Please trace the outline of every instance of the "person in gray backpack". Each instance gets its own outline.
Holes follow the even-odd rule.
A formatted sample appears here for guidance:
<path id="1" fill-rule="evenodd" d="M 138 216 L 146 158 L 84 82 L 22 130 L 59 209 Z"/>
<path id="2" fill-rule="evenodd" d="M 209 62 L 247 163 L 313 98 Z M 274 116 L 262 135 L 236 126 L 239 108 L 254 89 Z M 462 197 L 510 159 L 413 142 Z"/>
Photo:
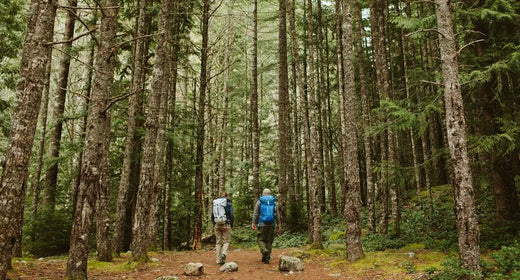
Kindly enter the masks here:
<path id="1" fill-rule="evenodd" d="M 228 196 L 226 192 L 222 192 L 220 197 L 214 200 L 213 199 L 212 217 L 211 217 L 214 227 L 214 231 L 216 238 L 216 261 L 218 265 L 222 265 L 225 263 L 227 252 L 229 245 L 231 237 L 231 229 L 233 225 L 234 221 L 233 207 L 231 200 L 226 196 Z"/>
<path id="2" fill-rule="evenodd" d="M 256 203 L 254 210 L 252 225 L 252 229 L 254 230 L 258 229 L 257 236 L 257 240 L 262 256 L 262 262 L 268 265 L 271 258 L 272 245 L 274 238 L 274 230 L 276 226 L 278 235 L 280 232 L 281 226 L 276 204 L 275 199 L 271 194 L 270 189 L 264 189 L 263 194 Z"/>

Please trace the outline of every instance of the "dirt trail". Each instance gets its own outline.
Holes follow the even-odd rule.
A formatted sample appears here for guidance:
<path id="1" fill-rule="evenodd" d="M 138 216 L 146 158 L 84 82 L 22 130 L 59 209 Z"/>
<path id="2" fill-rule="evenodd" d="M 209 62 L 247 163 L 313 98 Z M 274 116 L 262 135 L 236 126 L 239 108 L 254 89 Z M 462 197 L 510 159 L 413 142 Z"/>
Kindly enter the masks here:
<path id="1" fill-rule="evenodd" d="M 215 251 L 166 252 L 152 253 L 151 257 L 160 260 L 149 266 L 129 270 L 117 271 L 114 267 L 123 267 L 128 260 L 128 256 L 116 259 L 112 267 L 99 263 L 89 270 L 89 279 L 134 279 L 145 280 L 154 279 L 159 276 L 175 275 L 182 279 L 215 279 L 230 280 L 235 279 L 239 280 L 268 279 L 299 279 L 303 280 L 316 279 L 362 279 L 358 277 L 352 278 L 340 275 L 340 271 L 336 271 L 328 269 L 317 261 L 305 260 L 305 268 L 303 272 L 287 273 L 277 271 L 280 254 L 288 254 L 296 249 L 273 249 L 271 264 L 265 264 L 260 261 L 261 255 L 258 250 L 233 249 L 229 251 L 227 262 L 237 262 L 239 268 L 237 272 L 227 273 L 221 273 L 215 262 Z M 45 259 L 26 262 L 22 261 L 14 262 L 15 274 L 10 275 L 15 279 L 63 279 L 66 261 L 65 259 Z M 205 274 L 199 277 L 189 277 L 183 275 L 183 266 L 189 262 L 200 262 L 204 264 Z"/>

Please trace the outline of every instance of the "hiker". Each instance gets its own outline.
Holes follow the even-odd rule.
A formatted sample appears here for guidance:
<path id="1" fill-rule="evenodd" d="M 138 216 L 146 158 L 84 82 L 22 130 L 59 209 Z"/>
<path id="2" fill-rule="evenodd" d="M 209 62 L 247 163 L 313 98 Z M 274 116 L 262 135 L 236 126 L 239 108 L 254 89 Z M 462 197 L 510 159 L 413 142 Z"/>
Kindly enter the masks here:
<path id="1" fill-rule="evenodd" d="M 218 265 L 222 265 L 225 263 L 227 252 L 229 245 L 231 237 L 231 229 L 233 226 L 234 221 L 233 208 L 231 200 L 226 196 L 228 196 L 227 192 L 222 192 L 220 198 L 213 200 L 212 216 L 212 220 L 214 227 L 214 231 L 216 238 L 216 261 Z"/>
<path id="2" fill-rule="evenodd" d="M 271 257 L 272 243 L 274 239 L 274 230 L 276 225 L 278 235 L 280 232 L 281 226 L 276 205 L 275 198 L 271 195 L 271 191 L 268 189 L 264 189 L 262 195 L 256 203 L 253 216 L 252 229 L 254 230 L 258 229 L 257 236 L 257 241 L 262 254 L 262 262 L 268 264 Z"/>

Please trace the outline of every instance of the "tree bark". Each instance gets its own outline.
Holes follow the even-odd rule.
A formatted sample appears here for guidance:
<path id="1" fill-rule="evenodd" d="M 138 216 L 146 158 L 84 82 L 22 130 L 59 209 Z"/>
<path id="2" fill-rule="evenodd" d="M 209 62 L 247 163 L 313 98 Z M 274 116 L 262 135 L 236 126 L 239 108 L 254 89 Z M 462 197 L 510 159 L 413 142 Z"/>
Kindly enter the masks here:
<path id="1" fill-rule="evenodd" d="M 278 71 L 279 76 L 278 93 L 278 111 L 279 117 L 278 121 L 279 129 L 278 135 L 279 141 L 279 179 L 280 197 L 278 209 L 280 210 L 281 223 L 285 225 L 287 216 L 287 194 L 289 190 L 294 188 L 294 184 L 292 152 L 291 125 L 290 114 L 291 116 L 291 107 L 289 93 L 289 86 L 287 52 L 287 26 L 286 22 L 287 4 L 287 0 L 279 0 L 279 31 L 278 35 L 279 45 L 278 53 L 279 59 L 279 67 Z"/>
<path id="2" fill-rule="evenodd" d="M 135 39 L 133 49 L 133 59 L 132 80 L 131 84 L 128 110 L 127 127 L 123 162 L 118 192 L 116 210 L 116 216 L 114 226 L 114 252 L 117 256 L 124 250 L 124 227 L 127 219 L 126 215 L 127 211 L 128 197 L 130 185 L 130 176 L 132 172 L 132 162 L 136 149 L 140 148 L 135 141 L 138 124 L 137 120 L 139 113 L 146 82 L 146 58 L 148 51 L 148 45 L 145 39 L 139 38 L 147 35 L 148 31 L 147 24 L 148 20 L 146 14 L 151 2 L 148 0 L 140 0 L 138 3 L 139 8 L 136 20 L 136 28 Z"/>
<path id="3" fill-rule="evenodd" d="M 28 23 L 26 31 L 25 42 L 22 54 L 20 69 L 20 77 L 17 88 L 16 101 L 12 112 L 11 127 L 8 147 L 5 154 L 6 159 L 0 183 L 0 236 L 0 279 L 5 279 L 7 270 L 11 263 L 12 251 L 22 226 L 23 206 L 27 181 L 29 161 L 33 145 L 42 94 L 46 80 L 47 66 L 50 60 L 50 47 L 47 43 L 52 41 L 57 2 L 52 0 L 41 1 L 33 0 L 29 10 Z"/>
<path id="4" fill-rule="evenodd" d="M 458 233 L 458 241 L 461 266 L 466 269 L 480 271 L 479 228 L 473 189 L 473 181 L 466 139 L 466 127 L 463 102 L 460 85 L 457 55 L 456 39 L 449 0 L 437 0 L 436 12 L 439 35 L 439 43 L 445 92 L 444 98 L 446 115 L 447 136 L 453 170 L 452 186 L 455 202 L 456 222 Z"/>
<path id="5" fill-rule="evenodd" d="M 253 0 L 253 38 L 252 61 L 252 75 L 251 94 L 250 101 L 252 121 L 252 151 L 251 155 L 252 157 L 252 165 L 253 179 L 252 183 L 253 187 L 253 197 L 260 195 L 259 178 L 259 157 L 260 137 L 259 130 L 258 107 L 258 18 L 257 14 L 258 10 L 258 0 Z"/>
<path id="6" fill-rule="evenodd" d="M 308 65 L 309 69 L 308 74 L 308 84 L 309 101 L 308 105 L 309 117 L 309 148 L 310 152 L 309 173 L 309 195 L 312 224 L 312 237 L 313 247 L 318 248 L 322 248 L 321 223 L 321 207 L 320 203 L 321 191 L 320 191 L 322 179 L 322 171 L 319 162 L 320 156 L 318 127 L 319 119 L 319 107 L 318 100 L 316 96 L 315 85 L 314 49 L 313 23 L 312 0 L 307 0 L 307 25 L 308 31 L 307 35 L 308 49 Z"/>
<path id="7" fill-rule="evenodd" d="M 202 28 L 201 64 L 199 96 L 199 104 L 197 117 L 196 142 L 196 156 L 195 179 L 195 198 L 196 202 L 195 209 L 195 216 L 192 248 L 199 251 L 202 247 L 202 226 L 204 193 L 203 182 L 204 143 L 205 131 L 205 113 L 206 91 L 208 82 L 207 73 L 208 51 L 208 42 L 209 36 L 208 32 L 209 28 L 210 8 L 210 0 L 203 0 Z"/>
<path id="8" fill-rule="evenodd" d="M 96 74 L 93 83 L 88 112 L 84 151 L 81 169 L 81 175 L 70 241 L 70 247 L 67 264 L 66 276 L 70 279 L 87 279 L 87 265 L 89 246 L 89 240 L 96 203 L 96 198 L 102 190 L 107 174 L 102 174 L 108 170 L 103 167 L 107 159 L 105 139 L 110 139 L 110 119 L 107 110 L 108 101 L 113 89 L 115 53 L 114 47 L 116 42 L 118 7 L 118 2 L 114 0 L 106 0 L 101 3 L 102 15 L 98 49 L 94 67 Z"/>
<path id="9" fill-rule="evenodd" d="M 54 124 L 50 131 L 50 135 L 48 153 L 48 157 L 52 160 L 46 172 L 43 199 L 43 207 L 53 212 L 56 204 L 56 196 L 59 161 L 61 140 L 63 125 L 63 117 L 67 92 L 69 72 L 71 57 L 72 39 L 74 35 L 75 22 L 76 18 L 73 10 L 77 5 L 77 0 L 68 0 L 68 4 L 71 8 L 67 13 L 65 24 L 65 28 L 63 40 L 68 42 L 63 44 L 62 49 L 63 54 L 60 63 L 60 69 L 54 107 L 53 106 L 52 118 L 51 122 Z"/>
<path id="10" fill-rule="evenodd" d="M 99 261 L 103 261 L 108 262 L 112 261 L 112 250 L 110 234 L 110 215 L 109 206 L 110 184 L 110 168 L 109 164 L 110 158 L 109 154 L 110 152 L 110 116 L 107 116 L 107 119 L 104 123 L 104 131 L 107 132 L 108 136 L 103 138 L 103 157 L 99 166 L 101 171 L 100 176 L 100 184 L 96 196 L 95 208 L 96 218 L 96 237 L 97 259 Z"/>
<path id="11" fill-rule="evenodd" d="M 145 137 L 143 154 L 141 162 L 142 164 L 137 195 L 136 209 L 132 231 L 133 238 L 132 243 L 132 260 L 140 262 L 148 262 L 147 248 L 152 244 L 155 232 L 156 232 L 153 219 L 159 206 L 157 200 L 159 193 L 155 171 L 163 166 L 157 166 L 157 157 L 161 156 L 162 151 L 157 151 L 157 145 L 160 141 L 161 120 L 162 116 L 161 104 L 162 98 L 168 91 L 170 85 L 169 80 L 169 63 L 171 52 L 171 43 L 173 19 L 173 13 L 170 12 L 173 8 L 173 1 L 163 0 L 160 5 L 159 24 L 158 31 L 161 35 L 157 37 L 156 60 L 153 68 L 152 81 L 152 89 L 149 102 L 147 108 L 147 116 L 145 124 Z"/>
<path id="12" fill-rule="evenodd" d="M 384 28 L 384 19 L 385 5 L 384 1 L 370 2 L 372 31 L 372 38 L 374 47 L 375 59 L 375 65 L 377 80 L 377 89 L 381 100 L 390 100 L 390 90 L 389 77 L 387 65 L 387 61 Z M 382 171 L 381 170 L 380 197 L 381 203 L 380 212 L 379 231 L 385 235 L 388 230 L 388 194 L 390 189 L 395 194 L 394 198 L 397 198 L 395 191 L 396 185 L 390 182 L 389 178 L 392 166 L 395 158 L 394 143 L 394 136 L 393 131 L 390 127 L 382 136 L 381 147 Z M 389 118 L 382 120 L 389 123 Z M 396 205 L 397 201 L 395 199 L 392 204 Z M 398 216 L 393 218 L 397 221 Z"/>
<path id="13" fill-rule="evenodd" d="M 374 178 L 372 170 L 373 166 L 372 159 L 372 140 L 366 130 L 371 125 L 371 109 L 369 93 L 367 89 L 363 48 L 363 39 L 364 29 L 362 22 L 361 9 L 358 1 L 354 1 L 353 14 L 355 18 L 355 34 L 357 61 L 359 74 L 360 90 L 362 110 L 362 123 L 365 130 L 363 132 L 363 140 L 365 160 L 366 183 L 367 191 L 367 220 L 368 229 L 371 233 L 375 233 L 375 191 Z"/>
<path id="14" fill-rule="evenodd" d="M 345 207 L 345 215 L 347 224 L 346 229 L 346 248 L 349 261 L 356 261 L 364 256 L 361 240 L 361 189 L 359 173 L 357 137 L 356 98 L 354 70 L 354 48 L 351 9 L 351 2 L 346 1 L 342 1 L 342 45 L 345 86 L 343 94 L 339 97 L 344 99 L 343 122 L 344 130 L 341 136 L 344 146 L 343 150 L 344 154 L 347 185 Z"/>

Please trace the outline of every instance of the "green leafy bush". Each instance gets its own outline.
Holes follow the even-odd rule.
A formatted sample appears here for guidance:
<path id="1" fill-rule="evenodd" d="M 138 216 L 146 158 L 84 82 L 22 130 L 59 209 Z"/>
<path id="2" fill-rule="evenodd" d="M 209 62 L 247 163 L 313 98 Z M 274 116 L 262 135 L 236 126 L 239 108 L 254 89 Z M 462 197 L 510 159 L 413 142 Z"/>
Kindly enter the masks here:
<path id="1" fill-rule="evenodd" d="M 59 211 L 50 211 L 42 210 L 34 217 L 30 217 L 24 228 L 24 233 L 23 247 L 24 251 L 36 256 L 41 257 L 57 255 L 66 253 L 69 249 L 69 241 L 72 224 L 71 213 Z"/>

